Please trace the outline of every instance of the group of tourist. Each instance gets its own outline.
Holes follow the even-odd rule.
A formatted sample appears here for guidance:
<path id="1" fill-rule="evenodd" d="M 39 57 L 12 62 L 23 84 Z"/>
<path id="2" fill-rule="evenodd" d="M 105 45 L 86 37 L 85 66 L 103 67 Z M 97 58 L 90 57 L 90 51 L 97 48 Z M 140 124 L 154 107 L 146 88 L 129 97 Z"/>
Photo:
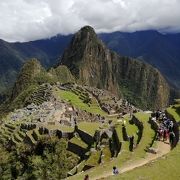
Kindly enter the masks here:
<path id="1" fill-rule="evenodd" d="M 169 142 L 172 148 L 174 146 L 175 138 L 175 133 L 173 131 L 174 124 L 172 120 L 167 117 L 165 113 L 159 110 L 157 111 L 156 112 L 152 114 L 151 120 L 155 121 L 158 125 L 157 134 L 157 140 L 158 140 L 162 141 L 161 140 L 165 142 L 168 140 L 169 140 Z"/>

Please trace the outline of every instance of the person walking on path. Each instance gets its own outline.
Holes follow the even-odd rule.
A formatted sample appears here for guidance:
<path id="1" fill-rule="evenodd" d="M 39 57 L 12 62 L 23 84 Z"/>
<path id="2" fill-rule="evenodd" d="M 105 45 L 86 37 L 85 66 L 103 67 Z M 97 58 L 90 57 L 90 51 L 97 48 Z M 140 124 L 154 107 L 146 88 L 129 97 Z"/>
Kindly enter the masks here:
<path id="1" fill-rule="evenodd" d="M 113 174 L 115 175 L 119 174 L 119 172 L 116 166 L 114 166 L 113 169 Z"/>

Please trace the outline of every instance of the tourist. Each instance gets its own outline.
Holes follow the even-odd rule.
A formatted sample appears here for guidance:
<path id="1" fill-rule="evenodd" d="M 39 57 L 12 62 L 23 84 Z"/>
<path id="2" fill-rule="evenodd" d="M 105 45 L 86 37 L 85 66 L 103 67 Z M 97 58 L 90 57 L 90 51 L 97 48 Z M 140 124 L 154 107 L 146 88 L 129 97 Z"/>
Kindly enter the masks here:
<path id="1" fill-rule="evenodd" d="M 169 137 L 169 141 L 172 149 L 174 147 L 175 137 L 175 135 L 173 131 L 171 133 L 170 131 Z"/>
<path id="2" fill-rule="evenodd" d="M 85 175 L 84 180 L 89 180 L 89 175 Z"/>
<path id="3" fill-rule="evenodd" d="M 171 131 L 172 133 L 173 129 L 174 124 L 172 120 L 171 120 L 168 127 L 170 133 Z"/>
<path id="4" fill-rule="evenodd" d="M 161 141 L 163 137 L 163 133 L 164 135 L 163 131 L 164 132 L 162 128 L 163 127 L 159 127 L 158 132 L 158 140 Z"/>
<path id="5" fill-rule="evenodd" d="M 116 166 L 114 166 L 113 169 L 113 174 L 115 175 L 119 174 L 119 172 Z"/>
<path id="6" fill-rule="evenodd" d="M 163 141 L 167 141 L 168 137 L 168 130 L 165 128 L 163 132 Z"/>

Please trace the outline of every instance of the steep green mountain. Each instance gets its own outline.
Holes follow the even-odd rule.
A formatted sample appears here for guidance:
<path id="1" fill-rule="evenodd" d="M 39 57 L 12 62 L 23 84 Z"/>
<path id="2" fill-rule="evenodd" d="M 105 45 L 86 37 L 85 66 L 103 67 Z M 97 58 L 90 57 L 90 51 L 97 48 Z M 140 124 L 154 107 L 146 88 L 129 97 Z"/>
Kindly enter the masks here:
<path id="1" fill-rule="evenodd" d="M 132 103 L 142 108 L 158 108 L 166 106 L 168 104 L 169 96 L 169 87 L 166 81 L 158 70 L 147 64 L 137 60 L 126 57 L 120 56 L 114 52 L 109 50 L 97 36 L 92 27 L 86 26 L 76 33 L 72 40 L 70 45 L 63 55 L 61 62 L 68 67 L 74 76 L 78 79 L 79 83 L 85 84 L 91 86 L 97 87 L 102 89 L 106 89 L 121 96 L 122 95 L 126 98 Z"/>
<path id="2" fill-rule="evenodd" d="M 58 58 L 60 54 L 62 54 L 64 50 L 71 38 L 71 35 L 67 36 L 60 36 L 54 37 L 50 39 L 33 41 L 31 42 L 19 43 L 9 43 L 5 41 L 1 40 L 0 41 L 0 100 L 3 99 L 3 94 L 6 94 L 8 89 L 13 86 L 13 85 L 16 80 L 18 74 L 23 65 L 28 59 L 35 58 L 39 59 L 43 66 L 45 67 L 49 67 L 56 64 L 58 62 Z"/>
<path id="3" fill-rule="evenodd" d="M 40 86 L 45 83 L 52 84 L 54 84 L 58 82 L 61 83 L 75 82 L 75 79 L 67 67 L 63 65 L 57 66 L 59 67 L 52 68 L 47 71 L 43 67 L 37 59 L 29 59 L 23 66 L 12 89 L 11 95 L 0 107 L 0 115 L 5 114 L 8 112 L 12 111 L 15 109 L 21 108 L 30 103 L 31 103 L 30 99 L 33 94 L 40 91 L 40 95 L 42 92 L 42 95 L 46 93 L 44 91 L 49 88 L 43 87 Z"/>

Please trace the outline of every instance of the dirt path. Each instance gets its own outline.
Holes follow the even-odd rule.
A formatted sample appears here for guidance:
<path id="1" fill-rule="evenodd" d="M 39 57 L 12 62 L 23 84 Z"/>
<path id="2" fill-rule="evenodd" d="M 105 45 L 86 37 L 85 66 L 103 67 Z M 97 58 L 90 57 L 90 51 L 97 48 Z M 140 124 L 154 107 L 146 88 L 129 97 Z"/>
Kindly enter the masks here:
<path id="1" fill-rule="evenodd" d="M 129 162 L 123 166 L 120 170 L 120 173 L 123 173 L 134 169 L 135 168 L 142 166 L 162 156 L 166 154 L 170 151 L 170 147 L 169 144 L 164 143 L 159 141 L 158 143 L 157 141 L 157 150 L 158 150 L 157 154 L 147 153 L 146 157 L 142 159 L 136 161 L 130 162 Z M 110 172 L 105 173 L 107 174 L 102 174 L 99 176 L 91 179 L 94 180 L 95 180 L 103 178 L 107 178 L 112 175 L 112 171 Z"/>

